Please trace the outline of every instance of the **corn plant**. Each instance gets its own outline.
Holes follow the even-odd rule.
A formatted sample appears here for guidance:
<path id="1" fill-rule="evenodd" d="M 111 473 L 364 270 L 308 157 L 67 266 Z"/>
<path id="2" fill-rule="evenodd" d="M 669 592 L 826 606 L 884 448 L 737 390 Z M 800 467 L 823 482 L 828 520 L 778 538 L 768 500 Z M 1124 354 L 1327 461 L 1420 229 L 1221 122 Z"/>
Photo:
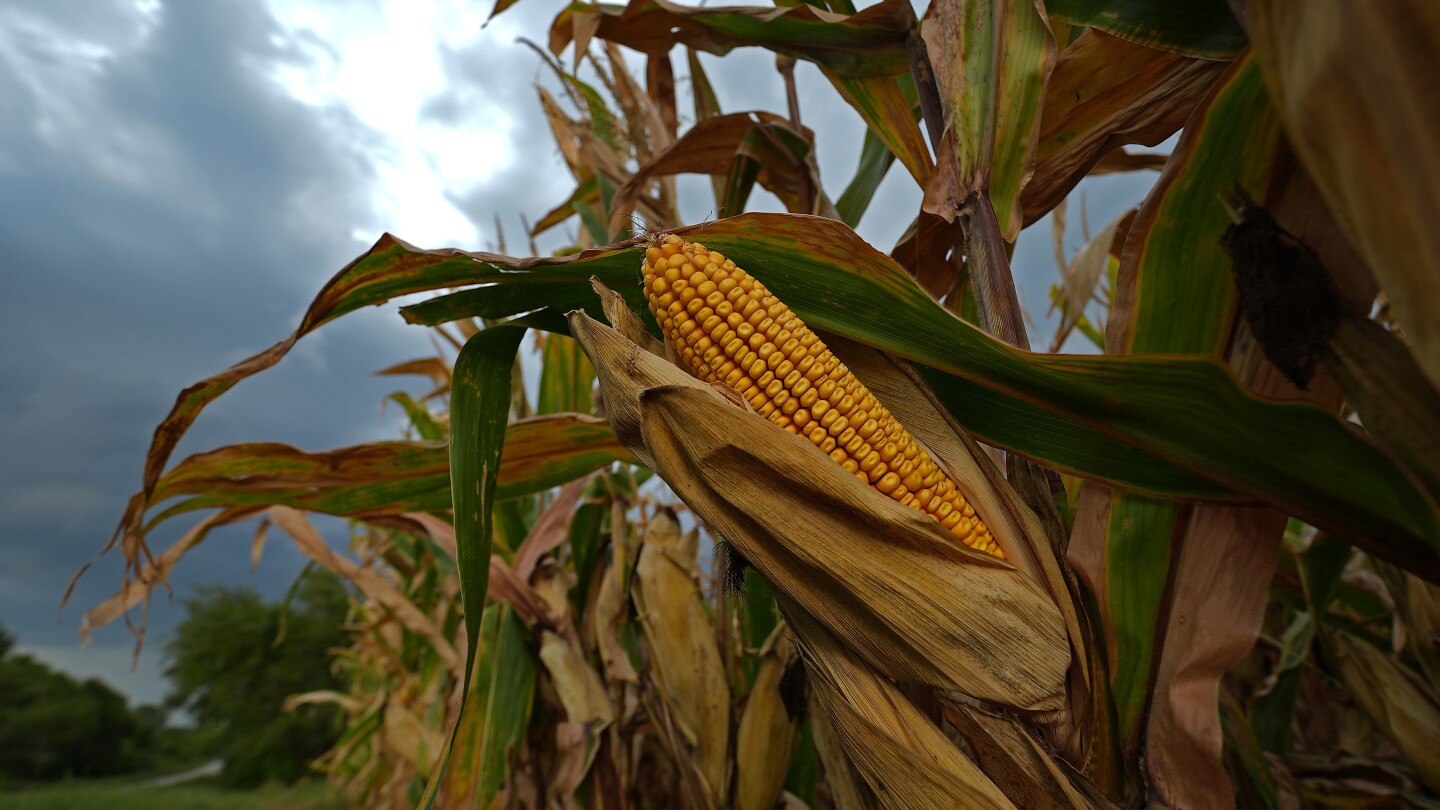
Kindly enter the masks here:
<path id="1" fill-rule="evenodd" d="M 364 806 L 645 807 L 1161 807 L 1436 806 L 1440 782 L 1440 512 L 1440 353 L 1434 317 L 1440 278 L 1437 66 L 1440 20 L 1432 4 L 1187 0 L 1167 4 L 934 0 L 921 16 L 904 0 L 695 8 L 637 0 L 624 6 L 572 3 L 553 20 L 544 58 L 557 83 L 539 97 L 576 190 L 530 230 L 575 227 L 574 248 L 557 257 L 420 249 L 387 234 L 324 286 L 293 336 L 184 392 L 156 432 L 142 484 L 113 539 L 129 560 L 126 588 L 86 618 L 103 624 L 137 605 L 213 526 L 265 514 L 315 560 L 358 585 L 347 694 L 297 696 L 341 704 L 351 725 L 323 765 Z M 400 394 L 416 437 L 315 453 L 269 444 L 229 446 L 167 466 L 174 446 L 204 406 L 240 380 L 278 362 L 301 336 L 357 308 L 428 290 L 439 294 L 401 309 L 406 321 L 439 329 L 456 352 L 387 370 L 430 375 L 437 388 L 419 401 Z M 1059 249 L 1058 328 L 1047 352 L 1033 350 L 1008 263 L 1016 240 L 1092 174 L 1160 169 L 1140 207 L 1104 227 L 1072 258 Z M 856 173 L 837 197 L 822 184 L 793 71 L 800 60 L 816 66 L 868 128 Z M 788 109 L 722 112 L 699 57 L 743 46 L 773 50 Z M 855 234 L 881 178 L 902 170 L 924 194 L 911 226 L 887 253 Z M 674 177 L 709 175 L 718 220 L 682 222 Z M 173 548 L 152 556 L 144 535 L 158 520 L 214 509 Z M 329 550 L 303 513 L 346 515 L 356 528 L 350 556 Z M 521 345 L 537 334 L 539 397 L 526 398 Z M 745 212 L 756 184 L 775 194 L 788 214 Z M 1168 157 L 1127 152 L 1181 133 Z M 1076 332 L 1099 353 L 1058 354 Z"/>

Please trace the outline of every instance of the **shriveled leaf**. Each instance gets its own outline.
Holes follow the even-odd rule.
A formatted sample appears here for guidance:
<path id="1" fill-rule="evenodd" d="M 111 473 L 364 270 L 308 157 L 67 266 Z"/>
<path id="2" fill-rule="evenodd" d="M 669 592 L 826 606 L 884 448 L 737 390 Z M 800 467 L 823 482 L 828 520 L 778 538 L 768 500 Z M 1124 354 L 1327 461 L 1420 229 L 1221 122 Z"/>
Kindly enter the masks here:
<path id="1" fill-rule="evenodd" d="M 759 128 L 789 129 L 788 123 L 780 116 L 761 111 L 717 116 L 696 124 L 671 146 L 659 152 L 649 161 L 636 169 L 635 173 L 617 191 L 611 207 L 610 226 L 613 230 L 628 221 L 634 210 L 635 201 L 653 178 L 683 173 L 725 175 L 747 136 Z M 771 161 L 757 164 L 756 181 L 782 199 L 794 201 L 796 192 L 793 181 L 793 169 Z M 806 141 L 813 141 L 813 133 L 807 130 L 801 133 Z M 723 211 L 721 215 L 729 215 L 740 211 Z"/>
<path id="2" fill-rule="evenodd" d="M 438 387 L 449 387 L 451 370 L 440 357 L 427 357 L 392 365 L 376 372 L 376 376 L 422 375 L 428 377 Z"/>
<path id="3" fill-rule="evenodd" d="M 192 456 L 167 473 L 157 486 L 155 502 L 190 494 L 151 519 L 146 530 L 181 513 L 224 505 L 285 506 L 343 516 L 358 517 L 424 510 L 436 511 L 449 509 L 449 445 L 437 442 L 380 442 L 312 453 L 276 443 L 235 445 Z M 510 424 L 497 478 L 497 498 L 513 498 L 543 490 L 610 463 L 630 458 L 603 420 L 577 414 L 558 414 Z"/>
<path id="4" fill-rule="evenodd" d="M 960 733 L 968 743 L 980 768 L 1004 793 L 1007 798 L 1026 808 L 1113 808 L 1117 807 L 1092 783 L 1062 759 L 1056 758 L 1035 740 L 1017 720 L 962 701 L 947 701 L 943 704 L 944 716 Z"/>
<path id="5" fill-rule="evenodd" d="M 995 558 L 960 545 L 927 514 L 898 504 L 855 479 L 803 438 L 789 434 L 755 414 L 742 411 L 712 389 L 578 313 L 572 317 L 571 330 L 595 362 L 619 435 L 638 437 L 653 467 L 689 505 L 723 536 L 781 593 L 806 609 L 888 676 L 960 691 L 1023 710 L 1058 710 L 1069 656 L 1063 621 L 1051 601 L 1021 572 Z"/>
<path id="6" fill-rule="evenodd" d="M 1050 15 L 1073 24 L 1093 27 L 1150 47 L 1211 59 L 1228 59 L 1237 56 L 1247 43 L 1247 38 L 1226 0 L 1044 0 Z"/>
<path id="7" fill-rule="evenodd" d="M 839 731 L 832 722 L 815 689 L 810 689 L 807 711 L 808 723 L 813 732 L 818 757 L 824 766 L 826 785 L 830 788 L 838 810 L 867 810 L 877 804 L 868 785 L 856 771 L 854 764 L 842 744 Z"/>
<path id="8" fill-rule="evenodd" d="M 1256 50 L 1289 139 L 1339 221 L 1380 282 L 1430 383 L 1440 388 L 1440 323 L 1433 315 L 1440 310 L 1440 180 L 1440 152 L 1435 149 L 1436 132 L 1440 130 L 1440 94 L 1437 90 L 1435 53 L 1440 50 L 1440 6 L 1428 0 L 1409 0 L 1357 5 L 1335 1 L 1268 0 L 1251 4 L 1250 19 Z"/>
<path id="9" fill-rule="evenodd" d="M 1056 335 L 1063 335 L 1083 317 L 1086 308 L 1094 295 L 1101 276 L 1110 270 L 1117 234 L 1132 216 L 1131 211 L 1122 214 L 1093 237 L 1061 271 L 1064 282 L 1064 307 L 1061 325 Z M 1061 343 L 1057 338 L 1054 349 L 1059 350 Z"/>
<path id="10" fill-rule="evenodd" d="M 602 728 L 614 719 L 614 711 L 600 676 L 586 661 L 583 651 L 575 640 L 546 631 L 541 634 L 539 657 L 548 672 L 569 721 L 576 723 L 596 724 Z"/>
<path id="11" fill-rule="evenodd" d="M 260 506 L 223 509 L 206 518 L 188 530 L 175 543 L 160 554 L 149 558 L 143 566 L 137 565 L 132 575 L 127 575 L 120 591 L 88 610 L 82 618 L 79 635 L 87 641 L 93 631 L 119 618 L 136 605 L 147 602 L 155 587 L 162 587 L 174 566 L 183 555 L 203 541 L 215 527 L 250 518 L 261 512 Z M 72 579 L 69 587 L 73 589 L 75 581 L 86 570 L 82 568 Z"/>
<path id="12" fill-rule="evenodd" d="M 402 703 L 396 699 L 386 703 L 383 714 L 382 737 L 387 748 L 410 763 L 421 772 L 429 771 L 444 744 L 442 736 Z"/>
<path id="13" fill-rule="evenodd" d="M 1180 129 L 1224 67 L 1224 63 L 1184 57 L 1139 45 L 1097 30 L 1088 30 L 1060 54 L 1047 85 L 1040 119 L 1033 176 L 1022 192 L 1020 203 L 1027 225 L 1049 212 L 1103 159 L 1125 144 L 1157 145 Z"/>
<path id="14" fill-rule="evenodd" d="M 627 617 L 623 559 L 616 551 L 617 557 L 606 566 L 591 616 L 595 633 L 595 646 L 610 680 L 638 684 L 639 678 L 620 639 L 620 625 Z"/>

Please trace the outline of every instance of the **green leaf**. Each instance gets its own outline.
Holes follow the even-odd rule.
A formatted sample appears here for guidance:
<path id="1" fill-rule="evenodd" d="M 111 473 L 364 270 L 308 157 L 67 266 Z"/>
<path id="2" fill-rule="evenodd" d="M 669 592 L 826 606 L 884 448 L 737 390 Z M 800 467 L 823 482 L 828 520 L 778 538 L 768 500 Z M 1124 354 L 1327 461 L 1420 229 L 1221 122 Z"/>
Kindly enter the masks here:
<path id="1" fill-rule="evenodd" d="M 1018 197 L 1032 170 L 1045 83 L 1055 59 L 1055 45 L 1044 18 L 1031 0 L 979 0 L 963 3 L 937 3 L 929 8 L 923 31 L 949 125 L 946 138 L 938 149 L 936 183 L 926 188 L 926 210 L 951 220 L 950 212 L 976 191 L 988 194 L 1004 239 L 1013 243 L 1024 223 Z"/>
<path id="2" fill-rule="evenodd" d="M 1248 38 L 1236 19 L 1226 0 L 1045 0 L 1046 9 L 1051 16 L 1076 25 L 1093 27 L 1151 47 L 1212 59 L 1227 59 L 1236 57 L 1248 43 Z"/>
<path id="3" fill-rule="evenodd" d="M 443 512 L 451 509 L 448 444 L 441 442 L 377 442 L 310 454 L 287 445 L 267 443 L 234 445 L 190 457 L 170 471 L 157 485 L 154 503 L 191 494 L 148 520 L 146 531 L 179 514 L 206 508 L 285 505 L 309 511 L 356 518 L 416 511 Z M 508 427 L 497 479 L 497 500 L 537 493 L 616 461 L 632 460 L 604 420 L 573 414 L 558 414 L 514 423 Z"/>
<path id="4" fill-rule="evenodd" d="M 1344 569 L 1351 556 L 1352 547 L 1349 543 L 1329 535 L 1322 534 L 1315 539 L 1309 548 L 1298 560 L 1302 581 L 1310 607 L 1310 612 L 1317 617 L 1324 617 L 1337 592 Z"/>
<path id="5" fill-rule="evenodd" d="M 595 376 L 594 369 L 575 341 L 567 336 L 553 333 L 543 336 L 542 368 L 539 386 L 536 412 L 541 415 L 564 412 L 589 413 L 595 409 L 592 393 Z"/>
<path id="6" fill-rule="evenodd" d="M 444 429 L 433 417 L 428 409 L 418 403 L 410 396 L 403 392 L 391 393 L 388 399 L 395 402 L 405 410 L 408 418 L 422 440 L 435 441 L 444 439 Z"/>
<path id="7" fill-rule="evenodd" d="M 428 808 L 443 783 L 451 807 L 490 808 L 502 787 L 509 765 L 509 753 L 525 738 L 535 691 L 537 669 L 534 654 L 526 643 L 528 632 L 508 604 L 490 604 L 478 621 L 480 650 L 468 672 L 465 699 L 455 728 L 420 805 Z"/>
<path id="8" fill-rule="evenodd" d="M 472 620 L 484 607 L 488 581 L 493 510 L 503 445 L 505 441 L 510 400 L 511 369 L 524 329 L 501 326 L 479 332 L 466 343 L 456 360 L 452 379 L 451 414 L 450 474 L 460 582 L 467 621 L 468 654 L 467 671 L 473 666 L 479 628 Z"/>
<path id="9" fill-rule="evenodd" d="M 1054 456 L 1074 465 L 1073 472 L 1144 492 L 1156 492 L 1153 482 L 1210 481 L 1192 497 L 1223 497 L 1225 491 L 1262 500 L 1433 576 L 1440 572 L 1440 530 L 1433 507 L 1387 454 L 1363 440 L 1331 414 L 1313 405 L 1262 400 L 1247 394 L 1227 367 L 1212 358 L 1164 355 L 1117 357 L 1037 355 L 1013 349 L 959 320 L 935 302 L 904 271 L 838 221 L 796 215 L 748 214 L 675 232 L 704 241 L 745 267 L 810 325 L 904 357 L 956 379 L 962 392 L 985 400 L 986 414 L 952 411 L 984 441 L 1048 460 Z M 360 264 L 435 262 L 435 273 L 449 275 L 452 262 L 469 268 L 475 280 L 497 284 L 444 297 L 420 306 L 458 316 L 466 313 L 450 299 L 468 295 L 475 306 L 497 290 L 571 278 L 569 301 L 592 274 L 632 301 L 635 311 L 649 315 L 635 279 L 641 245 L 631 242 L 562 259 L 508 260 L 509 267 L 458 252 L 434 252 L 415 257 L 393 242 Z M 1173 469 L 1155 479 L 1134 476 L 1136 460 L 1149 456 L 1152 471 Z M 874 312 L 905 313 L 904 318 L 875 318 Z M 525 309 L 550 303 L 531 296 Z"/>
<path id="10" fill-rule="evenodd" d="M 743 597 L 738 601 L 737 608 L 742 643 L 748 649 L 758 650 L 763 644 L 777 625 L 781 618 L 776 600 L 768 582 L 755 570 L 747 567 L 744 572 L 745 585 Z M 743 658 L 746 680 L 752 683 L 758 672 L 761 659 L 757 656 L 748 655 Z"/>
<path id="11" fill-rule="evenodd" d="M 1157 641 L 1163 638 L 1161 609 L 1165 600 L 1168 575 L 1173 560 L 1180 507 L 1174 502 L 1112 491 L 1109 521 L 1106 532 L 1106 586 L 1109 603 L 1107 629 L 1113 638 L 1111 688 L 1122 739 L 1129 739 L 1137 731 L 1151 697 L 1152 669 L 1158 656 Z"/>
<path id="12" fill-rule="evenodd" d="M 496 683 L 484 677 L 475 679 L 482 621 L 475 620 L 484 611 L 490 559 L 492 520 L 497 478 L 508 419 L 513 362 L 525 329 L 501 325 L 477 333 L 465 344 L 455 362 L 452 379 L 450 469 L 457 551 L 457 566 L 466 621 L 467 655 L 464 691 L 467 696 L 422 803 L 430 807 L 454 752 L 457 738 L 467 745 L 471 738 L 461 732 L 466 729 L 465 716 L 479 692 L 471 693 L 472 685 L 489 687 Z M 485 746 L 481 746 L 480 791 L 485 792 Z M 503 774 L 503 760 L 500 774 L 495 775 L 496 789 Z M 489 700 L 482 704 L 488 719 Z M 482 719 L 480 729 L 489 725 Z M 461 761 L 474 762 L 468 756 Z M 501 674 L 511 677 L 503 668 Z"/>
<path id="13" fill-rule="evenodd" d="M 592 175 L 578 185 L 576 189 L 568 199 L 542 217 L 531 229 L 531 235 L 536 236 L 562 223 L 570 217 L 578 213 L 578 206 L 582 204 L 593 206 L 602 199 L 596 176 Z"/>
<path id="14" fill-rule="evenodd" d="M 1164 177 L 1147 200 L 1127 234 L 1119 273 L 1117 301 L 1130 303 L 1112 310 L 1107 351 L 1114 354 L 1198 354 L 1222 357 L 1232 332 L 1236 309 L 1230 261 L 1218 242 L 1230 221 L 1217 195 L 1237 184 L 1260 194 L 1273 171 L 1281 135 L 1254 62 L 1231 75 L 1201 112 L 1194 115 Z M 1111 681 L 1122 738 L 1136 746 L 1148 704 L 1156 698 L 1153 674 L 1163 648 L 1169 619 L 1167 585 L 1180 550 L 1188 539 L 1189 511 L 1171 501 L 1111 491 L 1104 545 L 1109 625 L 1113 648 Z"/>
<path id="15" fill-rule="evenodd" d="M 895 156 L 872 131 L 867 131 L 863 143 L 860 159 L 854 176 L 836 204 L 836 208 L 842 222 L 853 228 L 858 225 L 880 184 L 895 160 Z"/>
<path id="16" fill-rule="evenodd" d="M 782 9 L 762 7 L 694 8 L 641 0 L 624 5 L 575 2 L 557 16 L 550 31 L 550 48 L 558 55 L 572 43 L 577 27 L 594 32 L 594 36 L 644 53 L 667 51 L 677 43 L 721 56 L 740 45 L 759 46 L 817 64 L 850 76 L 899 75 L 910 70 L 904 44 L 915 19 L 908 0 L 885 0 L 841 20 L 805 4 Z"/>
<path id="17" fill-rule="evenodd" d="M 1226 76 L 1210 104 L 1187 121 L 1186 132 L 1192 148 L 1177 147 L 1157 194 L 1148 199 L 1132 225 L 1123 252 L 1116 299 L 1136 298 L 1135 313 L 1112 351 L 1118 353 L 1222 353 L 1229 342 L 1236 313 L 1232 262 L 1219 243 L 1231 221 L 1219 196 L 1238 185 L 1257 200 L 1266 198 L 1267 183 L 1277 171 L 1288 169 L 1279 153 L 1283 135 L 1255 60 L 1249 59 Z"/>

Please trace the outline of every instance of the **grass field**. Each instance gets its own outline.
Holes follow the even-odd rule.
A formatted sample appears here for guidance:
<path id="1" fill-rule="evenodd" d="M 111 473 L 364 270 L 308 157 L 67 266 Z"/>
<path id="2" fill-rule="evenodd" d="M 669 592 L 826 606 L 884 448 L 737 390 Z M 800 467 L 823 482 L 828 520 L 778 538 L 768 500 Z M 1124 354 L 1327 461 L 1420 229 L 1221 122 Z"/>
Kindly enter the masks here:
<path id="1" fill-rule="evenodd" d="M 322 782 L 306 783 L 287 788 L 278 787 L 247 791 L 233 790 L 202 782 L 163 788 L 143 788 L 117 781 L 69 782 L 68 783 L 0 792 L 0 806 L 10 810 L 165 810 L 341 810 L 345 805 L 337 794 Z"/>

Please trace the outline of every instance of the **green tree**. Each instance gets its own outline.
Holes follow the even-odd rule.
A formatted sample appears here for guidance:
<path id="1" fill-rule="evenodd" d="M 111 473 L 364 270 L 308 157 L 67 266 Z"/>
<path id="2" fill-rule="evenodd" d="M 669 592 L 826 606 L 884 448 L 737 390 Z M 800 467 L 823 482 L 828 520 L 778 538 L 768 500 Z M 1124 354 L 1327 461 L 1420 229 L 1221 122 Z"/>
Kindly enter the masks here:
<path id="1" fill-rule="evenodd" d="M 168 705 L 188 710 L 201 726 L 217 729 L 220 753 L 226 760 L 223 781 L 236 786 L 252 786 L 268 781 L 292 782 L 307 774 L 309 761 L 325 752 L 338 736 L 337 716 L 331 707 L 305 706 L 290 714 L 283 710 L 284 699 L 295 693 L 341 687 L 329 664 L 329 650 L 347 643 L 344 625 L 348 604 L 347 592 L 338 580 L 328 573 L 316 572 L 302 578 L 288 604 L 267 603 L 253 590 L 241 587 L 203 586 L 185 604 L 187 615 L 166 649 L 166 673 L 173 685 Z"/>
<path id="2" fill-rule="evenodd" d="M 24 780 L 41 780 L 69 777 L 89 778 L 122 773 L 145 765 L 141 742 L 141 728 L 123 696 L 98 679 L 79 681 L 55 670 L 31 656 L 13 654 L 15 637 L 0 627 L 0 774 Z"/>

